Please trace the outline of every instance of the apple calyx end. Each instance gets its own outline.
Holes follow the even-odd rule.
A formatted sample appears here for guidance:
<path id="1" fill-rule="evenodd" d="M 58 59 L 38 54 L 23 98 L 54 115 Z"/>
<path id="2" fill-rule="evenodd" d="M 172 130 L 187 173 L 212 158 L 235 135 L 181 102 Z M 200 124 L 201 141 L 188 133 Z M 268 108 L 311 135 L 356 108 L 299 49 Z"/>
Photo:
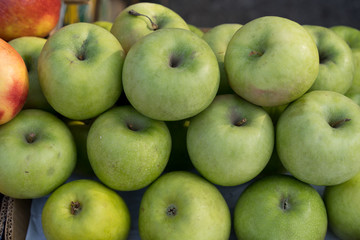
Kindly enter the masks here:
<path id="1" fill-rule="evenodd" d="M 166 211 L 166 215 L 170 217 L 175 217 L 177 214 L 177 208 L 174 204 L 170 204 L 167 208 Z"/>
<path id="2" fill-rule="evenodd" d="M 31 144 L 32 143 L 36 140 L 36 134 L 33 132 L 30 133 L 25 136 L 25 138 L 27 142 L 27 143 Z"/>
<path id="3" fill-rule="evenodd" d="M 150 21 L 151 25 L 153 31 L 154 29 L 154 31 L 159 29 L 159 26 L 155 23 L 154 23 L 150 17 L 144 14 L 139 13 L 136 11 L 132 9 L 128 11 L 129 14 L 135 16 L 143 16 L 147 18 Z"/>
<path id="4" fill-rule="evenodd" d="M 283 198 L 280 203 L 280 208 L 284 211 L 290 210 L 289 209 L 290 207 L 289 200 L 288 198 Z"/>
<path id="5" fill-rule="evenodd" d="M 71 201 L 71 210 L 70 210 L 72 215 L 76 215 L 80 213 L 79 212 L 81 211 L 81 206 L 79 202 L 77 201 L 73 202 L 75 201 Z"/>
<path id="6" fill-rule="evenodd" d="M 329 123 L 329 124 L 332 128 L 336 128 L 340 127 L 343 123 L 350 121 L 352 119 L 344 118 L 346 119 L 342 119 L 334 122 Z"/>

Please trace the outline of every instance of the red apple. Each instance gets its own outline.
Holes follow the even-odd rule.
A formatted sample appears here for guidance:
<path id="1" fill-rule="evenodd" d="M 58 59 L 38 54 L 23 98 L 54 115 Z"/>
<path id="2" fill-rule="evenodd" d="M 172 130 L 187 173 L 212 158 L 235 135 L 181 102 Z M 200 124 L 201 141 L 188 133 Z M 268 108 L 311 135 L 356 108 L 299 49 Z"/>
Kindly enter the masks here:
<path id="1" fill-rule="evenodd" d="M 11 120 L 22 108 L 24 104 L 27 97 L 29 87 L 28 72 L 25 64 L 22 58 L 18 52 L 9 44 L 0 38 L 0 125 L 5 123 Z"/>
<path id="2" fill-rule="evenodd" d="M 52 29 L 54 29 L 57 24 L 60 14 L 61 0 L 0 0 L 0 38 L 9 41 L 16 38 L 24 36 L 32 36 L 43 37 L 47 36 Z"/>

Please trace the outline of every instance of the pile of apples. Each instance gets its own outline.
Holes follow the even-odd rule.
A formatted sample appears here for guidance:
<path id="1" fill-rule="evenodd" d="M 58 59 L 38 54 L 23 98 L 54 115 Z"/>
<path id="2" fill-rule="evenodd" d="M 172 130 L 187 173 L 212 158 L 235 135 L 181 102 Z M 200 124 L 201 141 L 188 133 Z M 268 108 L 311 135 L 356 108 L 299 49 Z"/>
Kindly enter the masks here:
<path id="1" fill-rule="evenodd" d="M 187 24 L 177 13 L 159 4 L 141 3 L 131 5 L 121 12 L 113 23 L 74 23 L 61 28 L 49 37 L 59 18 L 60 1 L 36 1 L 42 6 L 55 11 L 31 11 L 32 19 L 27 12 L 28 25 L 40 27 L 26 28 L 15 9 L 19 7 L 19 0 L 0 0 L 0 134 L 0 193 L 14 198 L 34 199 L 50 195 L 42 211 L 42 228 L 47 239 L 128 239 L 131 221 L 129 209 L 121 196 L 127 192 L 145 189 L 138 212 L 138 229 L 141 239 L 227 240 L 233 229 L 238 239 L 324 239 L 328 228 L 341 239 L 358 239 L 360 235 L 360 106 L 360 31 L 348 26 L 325 27 L 299 24 L 289 19 L 273 16 L 260 17 L 244 24 L 221 24 L 204 33 L 195 26 Z M 232 187 L 250 183 L 231 210 L 217 186 Z M 74 174 L 81 175 L 82 179 L 65 182 Z M 324 186 L 324 195 L 317 192 L 314 186 Z"/>

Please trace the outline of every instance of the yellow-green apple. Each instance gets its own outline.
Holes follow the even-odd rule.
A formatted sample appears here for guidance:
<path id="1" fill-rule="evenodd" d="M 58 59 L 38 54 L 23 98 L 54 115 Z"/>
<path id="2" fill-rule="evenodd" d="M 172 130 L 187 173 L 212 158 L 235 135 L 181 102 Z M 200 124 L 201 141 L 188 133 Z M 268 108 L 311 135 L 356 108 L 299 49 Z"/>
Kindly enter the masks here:
<path id="1" fill-rule="evenodd" d="M 77 120 L 83 120 L 92 118 L 97 116 L 114 105 L 121 93 L 122 89 L 122 70 L 125 54 L 121 46 L 115 37 L 108 31 L 103 28 L 91 23 L 75 23 L 63 27 L 48 39 L 41 52 L 38 61 L 38 71 L 39 81 L 45 97 L 51 106 L 60 114 L 70 119 Z"/>
<path id="2" fill-rule="evenodd" d="M 38 63 L 38 59 L 42 49 L 46 41 L 46 38 L 34 37 L 19 37 L 8 42 L 21 56 L 25 62 L 29 77 L 29 90 L 26 101 L 23 108 L 26 109 L 32 109 L 34 108 L 54 112 L 53 108 L 50 105 L 47 101 L 42 92 L 38 78 L 38 69 L 37 71 Z"/>
<path id="3" fill-rule="evenodd" d="M 338 26 L 334 26 L 330 28 L 332 30 L 343 39 L 344 39 L 351 49 L 352 50 L 354 66 L 354 76 L 352 84 L 346 95 L 360 93 L 360 31 L 357 29 L 349 26 L 339 25 Z"/>
<path id="4" fill-rule="evenodd" d="M 62 1 L 60 0 L 0 0 L 0 37 L 7 41 L 20 37 L 27 36 L 46 37 L 56 26 L 59 20 Z"/>
<path id="5" fill-rule="evenodd" d="M 26 100 L 28 94 L 29 84 L 29 78 L 25 63 L 19 53 L 9 44 L 5 41 L 0 38 L 0 106 L 0 125 L 5 123 L 9 121 L 15 117 L 21 110 Z"/>
<path id="6" fill-rule="evenodd" d="M 356 203 L 360 202 L 360 171 L 358 174 L 349 180 L 341 184 L 333 186 L 329 186 L 325 188 L 324 195 L 324 200 L 328 215 L 330 229 L 342 240 L 348 240 L 359 239 L 360 233 L 360 205 Z"/>
<path id="7" fill-rule="evenodd" d="M 206 42 L 195 34 L 188 30 L 172 28 L 174 29 L 161 29 L 144 37 L 135 43 L 126 56 L 123 69 L 123 85 L 125 94 L 131 105 L 141 113 L 151 118 L 164 121 L 173 121 L 186 119 L 197 114 L 209 106 L 216 95 L 219 85 L 219 69 L 215 54 Z"/>
<path id="8" fill-rule="evenodd" d="M 98 21 L 94 22 L 94 24 L 104 28 L 105 29 L 109 31 L 111 30 L 113 23 L 114 22 L 106 21 Z"/>
<path id="9" fill-rule="evenodd" d="M 73 171 L 76 163 L 76 150 L 74 141 L 70 131 L 64 123 L 58 118 L 52 114 L 39 109 L 22 110 L 14 119 L 0 127 L 0 192 L 10 197 L 26 199 L 41 197 L 47 195 L 66 181 Z"/>
<path id="10" fill-rule="evenodd" d="M 126 106 L 115 107 L 100 115 L 93 123 L 90 128 L 87 139 L 87 152 L 90 163 L 96 175 L 104 184 L 113 189 L 123 191 L 128 191 L 137 190 L 145 187 L 158 178 L 165 168 L 171 151 L 171 137 L 168 128 L 164 122 L 151 119 L 137 112 L 131 105 Z"/>
<path id="11" fill-rule="evenodd" d="M 274 128 L 270 117 L 264 109 L 246 101 L 234 94 L 226 94 L 217 96 L 209 107 L 191 119 L 190 125 L 187 134 L 186 142 L 189 155 L 194 166 L 206 179 L 215 184 L 225 186 L 234 186 L 242 184 L 249 181 L 258 175 L 264 168 L 270 159 L 274 146 Z"/>
<path id="12" fill-rule="evenodd" d="M 238 239 L 250 239 L 254 240 L 267 239 L 320 240 L 324 240 L 327 230 L 327 215 L 324 203 L 319 193 L 311 186 L 287 175 L 273 175 L 256 180 L 251 183 L 240 196 L 235 206 L 234 213 L 234 229 Z"/>
<path id="13" fill-rule="evenodd" d="M 162 5 L 154 3 L 144 2 L 133 4 L 122 10 L 116 18 L 111 29 L 111 33 L 118 39 L 125 51 L 127 53 L 133 44 L 143 37 L 160 29 L 173 28 L 180 28 L 189 30 L 187 23 L 177 13 L 166 7 Z"/>
<path id="14" fill-rule="evenodd" d="M 220 83 L 219 87 L 218 94 L 222 94 L 233 93 L 233 92 L 229 84 L 224 65 L 224 60 L 227 47 L 231 39 L 235 33 L 242 25 L 234 23 L 227 23 L 225 24 L 221 24 L 216 26 L 212 28 L 203 35 L 203 39 L 207 42 L 214 52 L 217 58 L 219 66 L 220 74 Z"/>
<path id="15" fill-rule="evenodd" d="M 228 45 L 224 61 L 225 67 L 231 88 L 239 95 L 245 99 L 255 104 L 262 106 L 276 106 L 290 103 L 307 92 L 314 82 L 318 74 L 319 68 L 319 57 L 317 47 L 311 36 L 302 26 L 295 22 L 285 18 L 273 16 L 265 16 L 253 20 L 247 23 L 236 32 Z"/>
<path id="16" fill-rule="evenodd" d="M 281 115 L 277 123 L 276 130 L 276 146 L 279 157 L 285 168 L 294 176 L 300 180 L 309 184 L 329 186 L 343 183 L 357 174 L 360 170 L 360 107 L 354 101 L 340 93 L 330 91 L 318 90 L 307 93 L 297 100 L 289 105 Z"/>
<path id="17" fill-rule="evenodd" d="M 151 240 L 149 239 L 196 240 L 202 239 L 211 240 L 228 240 L 230 235 L 231 221 L 230 210 L 222 195 L 216 187 L 201 177 L 191 172 L 179 171 L 173 171 L 163 175 L 147 188 L 141 200 L 139 212 L 139 233 L 142 240 Z"/>
<path id="18" fill-rule="evenodd" d="M 352 84 L 354 72 L 354 66 L 352 52 L 347 43 L 330 29 L 325 27 L 313 25 L 304 25 L 303 27 L 308 31 L 313 38 L 317 46 L 319 54 L 319 73 L 314 83 L 308 91 L 319 90 L 325 90 L 338 92 L 342 94 L 346 93 Z"/>
<path id="19" fill-rule="evenodd" d="M 190 31 L 191 31 L 200 37 L 203 37 L 204 33 L 201 29 L 196 26 L 191 24 L 187 24 Z"/>
<path id="20" fill-rule="evenodd" d="M 69 182 L 61 186 L 53 192 L 47 200 L 42 210 L 41 221 L 44 234 L 47 240 L 85 239 L 127 240 L 130 229 L 130 222 L 131 222 L 129 210 L 125 202 L 119 194 L 96 181 L 87 179 L 82 179 Z"/>

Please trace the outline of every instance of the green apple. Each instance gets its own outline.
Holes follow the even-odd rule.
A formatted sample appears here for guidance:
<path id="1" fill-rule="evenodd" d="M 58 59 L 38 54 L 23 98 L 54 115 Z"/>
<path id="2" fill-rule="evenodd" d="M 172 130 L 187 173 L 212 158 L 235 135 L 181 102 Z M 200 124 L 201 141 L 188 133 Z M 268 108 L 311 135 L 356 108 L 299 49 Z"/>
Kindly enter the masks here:
<path id="1" fill-rule="evenodd" d="M 273 16 L 265 16 L 253 20 L 247 23 L 236 32 L 228 45 L 224 60 L 225 67 L 231 88 L 239 95 L 245 99 L 255 104 L 262 106 L 276 106 L 290 103 L 307 92 L 314 82 L 318 74 L 319 68 L 319 57 L 317 48 L 315 42 L 310 35 L 302 26 L 295 22 L 285 18 Z"/>
<path id="2" fill-rule="evenodd" d="M 196 174 L 190 172 L 174 171 L 163 175 L 152 184 L 145 192 L 141 200 L 139 215 L 139 232 L 142 240 L 148 240 L 152 239 L 161 240 L 169 239 L 174 240 L 198 240 L 202 239 L 211 240 L 228 240 L 230 235 L 231 223 L 231 218 L 229 209 L 222 195 L 216 187 Z"/>
<path id="3" fill-rule="evenodd" d="M 187 24 L 190 31 L 191 31 L 200 37 L 203 37 L 204 33 L 202 30 L 194 25 L 190 24 Z"/>
<path id="4" fill-rule="evenodd" d="M 95 117 L 113 106 L 121 94 L 122 88 L 122 68 L 125 56 L 123 49 L 115 37 L 108 31 L 94 24 L 88 23 L 74 23 L 66 26 L 62 28 L 49 38 L 42 50 L 38 60 L 38 72 L 40 85 L 46 98 L 51 106 L 60 114 L 70 119 L 79 120 L 83 120 Z"/>
<path id="5" fill-rule="evenodd" d="M 139 113 L 132 106 L 123 106 L 113 108 L 102 114 L 97 118 L 91 126 L 88 134 L 87 143 L 87 150 L 90 163 L 96 175 L 105 185 L 116 190 L 125 191 L 137 190 L 145 187 L 158 178 L 165 168 L 168 161 L 171 149 L 171 137 L 168 128 L 164 122 L 151 119 Z"/>
<path id="6" fill-rule="evenodd" d="M 111 29 L 111 33 L 118 39 L 125 51 L 127 53 L 133 44 L 143 37 L 160 29 L 173 28 L 180 28 L 189 30 L 187 23 L 177 13 L 166 7 L 160 4 L 144 2 L 140 3 L 133 4 L 122 10 L 116 18 Z"/>
<path id="7" fill-rule="evenodd" d="M 334 26 L 330 28 L 332 30 L 343 39 L 344 39 L 351 49 L 352 50 L 354 66 L 354 76 L 352 84 L 350 88 L 346 94 L 349 94 L 360 93 L 360 31 L 357 29 L 349 26 L 337 25 L 339 26 Z"/>
<path id="8" fill-rule="evenodd" d="M 114 240 L 126 240 L 129 233 L 130 227 L 130 214 L 127 206 L 123 199 L 114 191 L 93 180 L 82 179 L 69 182 L 63 185 L 54 191 L 47 200 L 42 210 L 42 216 L 41 216 L 43 232 L 47 240 L 65 240 L 86 239 L 103 240 L 101 239 Z"/>
<path id="9" fill-rule="evenodd" d="M 270 159 L 274 146 L 274 128 L 271 119 L 264 109 L 248 102 L 233 94 L 226 94 L 217 96 L 209 107 L 191 119 L 186 139 L 188 152 L 191 160 L 196 169 L 209 181 L 218 185 L 227 186 L 234 186 L 242 184 L 256 177 L 264 168 Z"/>
<path id="10" fill-rule="evenodd" d="M 9 41 L 9 44 L 14 47 L 16 51 L 20 54 L 24 61 L 26 65 L 28 71 L 29 79 L 29 90 L 27 98 L 23 108 L 25 109 L 29 109 L 33 108 L 40 109 L 51 112 L 54 112 L 53 108 L 49 104 L 43 94 L 38 78 L 38 69 L 37 71 L 38 63 L 38 59 L 40 54 L 43 47 L 46 42 L 46 39 L 38 37 L 22 37 Z"/>
<path id="11" fill-rule="evenodd" d="M 37 109 L 30 109 L 26 110 L 22 110 L 14 119 L 0 127 L 0 192 L 11 197 L 25 199 L 42 197 L 48 194 L 66 181 L 73 171 L 76 163 L 76 150 L 74 141 L 70 131 L 62 121 L 50 113 Z"/>
<path id="12" fill-rule="evenodd" d="M 347 93 L 346 96 L 353 100 L 355 102 L 359 105 L 360 105 L 360 92 L 358 93 Z"/>
<path id="13" fill-rule="evenodd" d="M 354 66 L 352 52 L 347 43 L 330 29 L 325 27 L 313 25 L 306 25 L 302 26 L 310 33 L 316 43 L 319 54 L 319 73 L 314 83 L 308 91 L 319 90 L 325 90 L 338 92 L 342 94 L 346 93 L 352 84 L 354 72 Z"/>
<path id="14" fill-rule="evenodd" d="M 126 57 L 123 69 L 123 85 L 125 93 L 131 105 L 141 113 L 151 118 L 164 121 L 173 121 L 186 119 L 197 114 L 209 106 L 216 95 L 219 85 L 219 69 L 215 55 L 207 43 L 189 30 L 179 29 L 160 29 L 153 33 L 148 35 L 140 40 L 131 48 Z"/>
<path id="15" fill-rule="evenodd" d="M 216 56 L 219 65 L 220 73 L 220 84 L 218 94 L 234 93 L 233 92 L 229 84 L 224 65 L 224 59 L 228 44 L 235 33 L 242 25 L 234 23 L 227 23 L 225 24 L 221 24 L 216 26 L 212 28 L 203 35 L 203 39 L 207 42 L 214 52 Z"/>
<path id="16" fill-rule="evenodd" d="M 324 193 L 324 199 L 326 207 L 328 213 L 329 225 L 331 229 L 340 239 L 344 240 L 348 240 L 359 239 L 360 233 L 360 205 L 356 203 L 360 202 L 360 171 L 356 176 L 345 182 L 339 185 L 326 187 Z"/>
<path id="17" fill-rule="evenodd" d="M 342 94 L 331 91 L 323 91 L 319 90 L 309 92 L 288 106 L 279 118 L 276 129 L 276 146 L 280 160 L 286 169 L 297 178 L 309 184 L 320 185 L 326 186 L 340 184 L 352 178 L 360 169 L 360 107 L 353 101 Z"/>
<path id="18" fill-rule="evenodd" d="M 234 229 L 238 239 L 250 239 L 254 240 L 261 239 L 282 239 L 286 240 L 291 239 L 308 240 L 324 240 L 327 230 L 327 215 L 324 203 L 318 192 L 311 186 L 296 179 L 291 176 L 283 175 L 272 175 L 258 180 L 249 185 L 240 196 L 236 204 L 234 211 Z"/>
<path id="19" fill-rule="evenodd" d="M 111 30 L 113 23 L 109 21 L 98 21 L 94 22 L 94 24 L 104 28 L 105 29 L 109 31 L 111 31 Z"/>

